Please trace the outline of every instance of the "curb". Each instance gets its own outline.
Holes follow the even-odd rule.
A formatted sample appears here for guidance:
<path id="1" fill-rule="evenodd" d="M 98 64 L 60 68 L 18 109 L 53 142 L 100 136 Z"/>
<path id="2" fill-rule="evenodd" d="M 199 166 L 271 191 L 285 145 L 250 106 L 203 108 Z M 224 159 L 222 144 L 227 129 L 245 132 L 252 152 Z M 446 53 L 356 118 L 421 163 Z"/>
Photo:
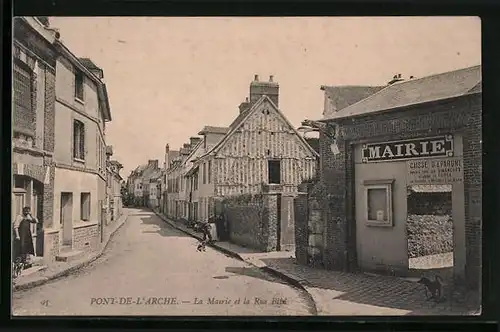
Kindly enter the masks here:
<path id="1" fill-rule="evenodd" d="M 48 276 L 41 277 L 37 279 L 21 284 L 13 285 L 13 292 L 17 291 L 30 289 L 41 285 L 53 280 L 61 278 L 73 273 L 82 268 L 87 266 L 96 260 L 103 255 L 111 239 L 118 230 L 125 224 L 128 219 L 128 214 L 123 216 L 123 220 L 107 237 L 106 241 L 100 250 L 88 259 L 82 262 L 80 262 L 63 270 Z"/>
<path id="2" fill-rule="evenodd" d="M 207 245 L 227 255 L 245 262 L 258 268 L 261 270 L 273 275 L 296 287 L 300 289 L 305 293 L 307 298 L 311 305 L 313 315 L 318 315 L 317 304 L 312 295 L 306 287 L 306 281 L 299 279 L 295 277 L 282 272 L 274 268 L 268 266 L 260 260 L 256 260 L 264 265 L 263 266 L 259 266 L 247 260 L 245 260 L 238 254 L 234 252 L 222 247 L 212 243 Z M 193 237 L 201 241 L 201 237 L 191 233 L 179 227 L 167 218 L 155 211 L 153 211 L 159 218 L 166 222 L 173 227 L 192 237 Z"/>

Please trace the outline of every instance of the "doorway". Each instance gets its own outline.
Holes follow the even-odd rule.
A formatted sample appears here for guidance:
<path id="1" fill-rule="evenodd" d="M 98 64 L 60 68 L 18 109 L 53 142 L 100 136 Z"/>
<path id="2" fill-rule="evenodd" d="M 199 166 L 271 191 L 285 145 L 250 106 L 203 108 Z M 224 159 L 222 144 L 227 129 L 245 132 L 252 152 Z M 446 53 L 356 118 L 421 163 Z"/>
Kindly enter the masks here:
<path id="1" fill-rule="evenodd" d="M 72 193 L 66 192 L 61 192 L 60 213 L 60 222 L 62 230 L 62 246 L 72 246 L 73 225 L 72 220 L 73 197 Z"/>
<path id="2" fill-rule="evenodd" d="M 407 202 L 407 222 L 406 227 L 408 246 L 408 263 L 410 271 L 415 272 L 419 275 L 431 272 L 435 273 L 439 272 L 439 275 L 448 277 L 448 274 L 452 275 L 454 266 L 454 224 L 452 212 L 452 185 L 413 185 L 408 187 Z"/>

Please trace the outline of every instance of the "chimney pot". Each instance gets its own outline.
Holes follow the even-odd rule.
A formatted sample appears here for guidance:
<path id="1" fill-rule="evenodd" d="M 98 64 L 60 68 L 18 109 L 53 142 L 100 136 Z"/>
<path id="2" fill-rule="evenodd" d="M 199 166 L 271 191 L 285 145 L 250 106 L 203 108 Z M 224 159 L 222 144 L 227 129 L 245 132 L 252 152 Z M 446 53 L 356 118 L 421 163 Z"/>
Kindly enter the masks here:
<path id="1" fill-rule="evenodd" d="M 270 75 L 269 80 L 269 82 L 273 82 L 273 75 Z"/>
<path id="2" fill-rule="evenodd" d="M 249 102 L 249 98 L 247 97 L 246 96 L 245 102 Z"/>
<path id="3" fill-rule="evenodd" d="M 254 76 L 254 81 L 259 81 L 259 78 L 257 74 Z"/>

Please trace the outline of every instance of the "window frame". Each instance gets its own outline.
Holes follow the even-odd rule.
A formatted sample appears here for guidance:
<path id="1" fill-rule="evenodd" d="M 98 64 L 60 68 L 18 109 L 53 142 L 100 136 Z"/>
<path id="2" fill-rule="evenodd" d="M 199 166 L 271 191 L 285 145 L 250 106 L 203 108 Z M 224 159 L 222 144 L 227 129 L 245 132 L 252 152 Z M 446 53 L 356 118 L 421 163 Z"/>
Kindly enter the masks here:
<path id="1" fill-rule="evenodd" d="M 382 179 L 380 180 L 366 180 L 363 182 L 364 188 L 364 192 L 365 222 L 367 226 L 384 227 L 394 227 L 393 216 L 393 189 L 394 179 Z M 385 212 L 387 216 L 387 220 L 380 221 L 378 220 L 371 220 L 369 217 L 369 210 L 368 191 L 371 189 L 386 189 L 386 200 L 387 204 Z"/>
<path id="2" fill-rule="evenodd" d="M 85 123 L 77 119 L 73 119 L 73 159 L 77 161 L 84 162 L 85 162 L 86 147 L 85 136 Z M 77 125 L 81 131 L 78 134 L 76 133 Z M 76 140 L 77 136 L 79 138 L 78 141 L 78 146 Z"/>
<path id="3" fill-rule="evenodd" d="M 282 183 L 281 168 L 281 160 L 279 159 L 269 159 L 267 160 L 268 174 L 268 184 L 278 185 Z M 278 167 L 278 182 L 271 182 L 271 164 L 273 164 L 273 163 L 278 165 L 279 169 Z"/>
<path id="4" fill-rule="evenodd" d="M 80 220 L 83 221 L 90 221 L 91 219 L 91 193 L 89 192 L 81 192 L 80 195 Z M 88 207 L 85 209 L 87 209 L 86 214 L 88 214 L 87 218 L 85 218 L 84 213 L 84 205 L 83 207 L 84 202 L 83 199 L 84 197 L 88 199 Z"/>
<path id="5" fill-rule="evenodd" d="M 85 99 L 85 79 L 84 75 L 82 71 L 78 69 L 75 69 L 74 78 L 75 82 L 74 91 L 74 96 L 75 100 L 80 101 L 78 102 L 84 103 Z M 79 91 L 81 88 L 81 92 Z"/>

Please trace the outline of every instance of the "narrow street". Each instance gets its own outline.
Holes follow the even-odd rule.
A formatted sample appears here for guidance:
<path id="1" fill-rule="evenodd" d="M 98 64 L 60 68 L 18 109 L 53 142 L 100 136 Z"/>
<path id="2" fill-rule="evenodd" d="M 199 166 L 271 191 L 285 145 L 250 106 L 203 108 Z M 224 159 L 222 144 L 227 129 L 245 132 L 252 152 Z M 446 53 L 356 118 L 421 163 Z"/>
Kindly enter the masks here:
<path id="1" fill-rule="evenodd" d="M 113 238 L 103 256 L 87 267 L 74 274 L 29 290 L 13 293 L 13 315 L 160 315 L 164 316 L 175 315 L 311 315 L 311 304 L 300 291 L 279 280 L 265 274 L 257 268 L 218 252 L 211 248 L 202 253 L 195 251 L 198 241 L 170 227 L 151 212 L 138 209 L 131 209 L 129 219 Z"/>

